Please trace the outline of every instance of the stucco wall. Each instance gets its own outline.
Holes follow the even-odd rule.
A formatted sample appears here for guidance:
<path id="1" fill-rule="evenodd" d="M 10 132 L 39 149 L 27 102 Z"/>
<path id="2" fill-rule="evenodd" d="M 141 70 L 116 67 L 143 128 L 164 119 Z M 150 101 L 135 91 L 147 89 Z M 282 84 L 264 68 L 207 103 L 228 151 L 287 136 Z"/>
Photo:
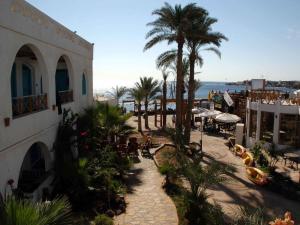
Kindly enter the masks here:
<path id="1" fill-rule="evenodd" d="M 273 139 L 273 143 L 277 145 L 278 146 L 279 139 L 280 119 L 280 114 L 285 114 L 300 115 L 300 106 L 294 105 L 283 105 L 280 100 L 272 104 L 266 104 L 259 101 L 252 102 L 250 99 L 247 99 L 247 113 L 246 118 L 247 116 L 246 123 L 247 130 L 246 135 L 246 141 L 247 147 L 249 147 L 253 146 L 256 142 L 260 140 L 261 114 L 261 112 L 270 112 L 274 113 L 274 122 L 273 135 L 274 133 Z M 256 138 L 254 138 L 250 137 L 250 110 L 253 110 L 257 112 L 257 121 Z"/>
<path id="2" fill-rule="evenodd" d="M 92 67 L 93 45 L 67 29 L 24 1 L 14 0 L 2 0 L 0 3 L 0 193 L 4 191 L 5 185 L 8 179 L 13 179 L 17 182 L 21 165 L 24 157 L 31 145 L 36 142 L 41 142 L 45 144 L 51 152 L 54 143 L 58 124 L 61 119 L 61 115 L 58 115 L 57 108 L 54 111 L 51 106 L 56 104 L 55 89 L 55 74 L 58 60 L 62 55 L 66 59 L 69 71 L 74 101 L 63 105 L 63 108 L 72 108 L 73 112 L 78 112 L 88 105 L 92 104 L 93 94 L 93 74 Z M 12 113 L 11 88 L 11 71 L 17 52 L 24 45 L 28 45 L 34 52 L 40 64 L 41 70 L 43 77 L 43 87 L 44 91 L 48 96 L 48 109 L 21 117 L 17 118 L 13 118 Z M 87 95 L 82 95 L 82 75 L 84 72 L 87 82 Z M 4 122 L 4 118 L 10 118 L 10 125 L 5 127 Z"/>

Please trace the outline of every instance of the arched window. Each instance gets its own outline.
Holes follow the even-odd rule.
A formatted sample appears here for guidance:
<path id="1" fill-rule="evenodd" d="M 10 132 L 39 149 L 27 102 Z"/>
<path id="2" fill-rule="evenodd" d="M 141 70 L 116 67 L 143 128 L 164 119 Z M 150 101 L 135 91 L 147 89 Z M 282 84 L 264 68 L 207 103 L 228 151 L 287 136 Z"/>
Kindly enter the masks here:
<path id="1" fill-rule="evenodd" d="M 61 56 L 58 61 L 56 71 L 55 77 L 56 93 L 56 104 L 59 108 L 58 112 L 61 113 L 61 105 L 67 103 L 72 102 L 73 100 L 73 92 L 71 83 L 71 78 L 70 74 L 71 72 L 69 67 L 70 63 L 66 63 L 70 61 L 69 60 L 67 56 Z"/>
<path id="2" fill-rule="evenodd" d="M 11 91 L 12 113 L 14 118 L 17 118 L 18 116 L 25 115 L 35 112 L 47 109 L 48 107 L 47 94 L 42 91 L 42 79 L 44 72 L 45 67 L 42 56 L 39 51 L 35 46 L 29 44 L 21 47 L 16 54 L 15 59 L 12 65 L 10 82 L 11 86 Z"/>
<path id="3" fill-rule="evenodd" d="M 87 93 L 87 87 L 86 84 L 87 86 L 86 81 L 85 74 L 83 74 L 82 77 L 82 95 L 86 95 Z"/>

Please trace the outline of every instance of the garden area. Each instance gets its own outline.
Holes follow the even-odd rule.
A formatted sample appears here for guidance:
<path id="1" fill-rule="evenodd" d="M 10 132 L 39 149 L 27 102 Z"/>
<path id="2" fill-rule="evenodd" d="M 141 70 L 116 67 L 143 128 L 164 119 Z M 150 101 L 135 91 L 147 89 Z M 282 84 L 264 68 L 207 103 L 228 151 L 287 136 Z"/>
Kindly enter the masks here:
<path id="1" fill-rule="evenodd" d="M 54 168 L 55 173 L 54 186 L 55 187 L 52 193 L 45 193 L 45 198 L 43 203 L 37 204 L 23 198 L 22 193 L 15 188 L 14 195 L 3 200 L 3 206 L 0 210 L 1 220 L 1 224 L 74 224 L 78 225 L 89 224 L 93 221 L 95 225 L 103 224 L 106 225 L 113 224 L 113 217 L 124 212 L 126 208 L 126 204 L 124 198 L 126 191 L 126 186 L 124 180 L 126 173 L 132 166 L 132 158 L 127 154 L 120 154 L 119 147 L 120 140 L 126 139 L 133 129 L 125 123 L 131 115 L 122 113 L 121 109 L 117 106 L 111 106 L 107 104 L 95 103 L 95 105 L 88 108 L 81 114 L 75 114 L 70 110 L 64 110 L 62 122 L 60 123 L 54 148 L 55 158 L 56 158 Z"/>

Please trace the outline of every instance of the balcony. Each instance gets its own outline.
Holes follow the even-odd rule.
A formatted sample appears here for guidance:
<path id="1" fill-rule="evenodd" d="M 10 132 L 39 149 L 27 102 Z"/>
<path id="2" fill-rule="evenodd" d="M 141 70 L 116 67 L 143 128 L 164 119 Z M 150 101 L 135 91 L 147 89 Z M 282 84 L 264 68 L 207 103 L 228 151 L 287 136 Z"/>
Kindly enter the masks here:
<path id="1" fill-rule="evenodd" d="M 24 96 L 12 98 L 12 105 L 13 117 L 17 117 L 36 112 L 40 111 L 45 110 L 48 108 L 48 103 L 47 94 L 43 94 L 41 95 L 36 95 Z"/>
<path id="2" fill-rule="evenodd" d="M 73 90 L 68 90 L 64 91 L 61 91 L 57 92 L 56 97 L 56 101 L 57 105 L 64 104 L 68 103 L 73 101 Z"/>

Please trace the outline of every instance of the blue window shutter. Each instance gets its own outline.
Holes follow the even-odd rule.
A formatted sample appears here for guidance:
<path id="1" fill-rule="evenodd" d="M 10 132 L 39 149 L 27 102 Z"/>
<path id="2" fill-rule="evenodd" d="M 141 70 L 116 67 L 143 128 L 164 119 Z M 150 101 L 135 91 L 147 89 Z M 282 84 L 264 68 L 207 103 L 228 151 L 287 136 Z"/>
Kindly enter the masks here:
<path id="1" fill-rule="evenodd" d="M 59 69 L 61 70 L 56 70 L 56 91 L 58 92 L 62 91 L 66 91 L 69 90 L 69 81 L 68 70 L 66 69 Z"/>
<path id="2" fill-rule="evenodd" d="M 16 64 L 14 63 L 12 68 L 11 75 L 11 94 L 12 98 L 18 97 L 17 96 L 17 88 L 16 73 Z"/>
<path id="3" fill-rule="evenodd" d="M 32 93 L 32 78 L 31 69 L 25 65 L 22 65 L 22 76 L 23 92 L 23 96 L 25 96 L 32 95 L 33 91 Z"/>

